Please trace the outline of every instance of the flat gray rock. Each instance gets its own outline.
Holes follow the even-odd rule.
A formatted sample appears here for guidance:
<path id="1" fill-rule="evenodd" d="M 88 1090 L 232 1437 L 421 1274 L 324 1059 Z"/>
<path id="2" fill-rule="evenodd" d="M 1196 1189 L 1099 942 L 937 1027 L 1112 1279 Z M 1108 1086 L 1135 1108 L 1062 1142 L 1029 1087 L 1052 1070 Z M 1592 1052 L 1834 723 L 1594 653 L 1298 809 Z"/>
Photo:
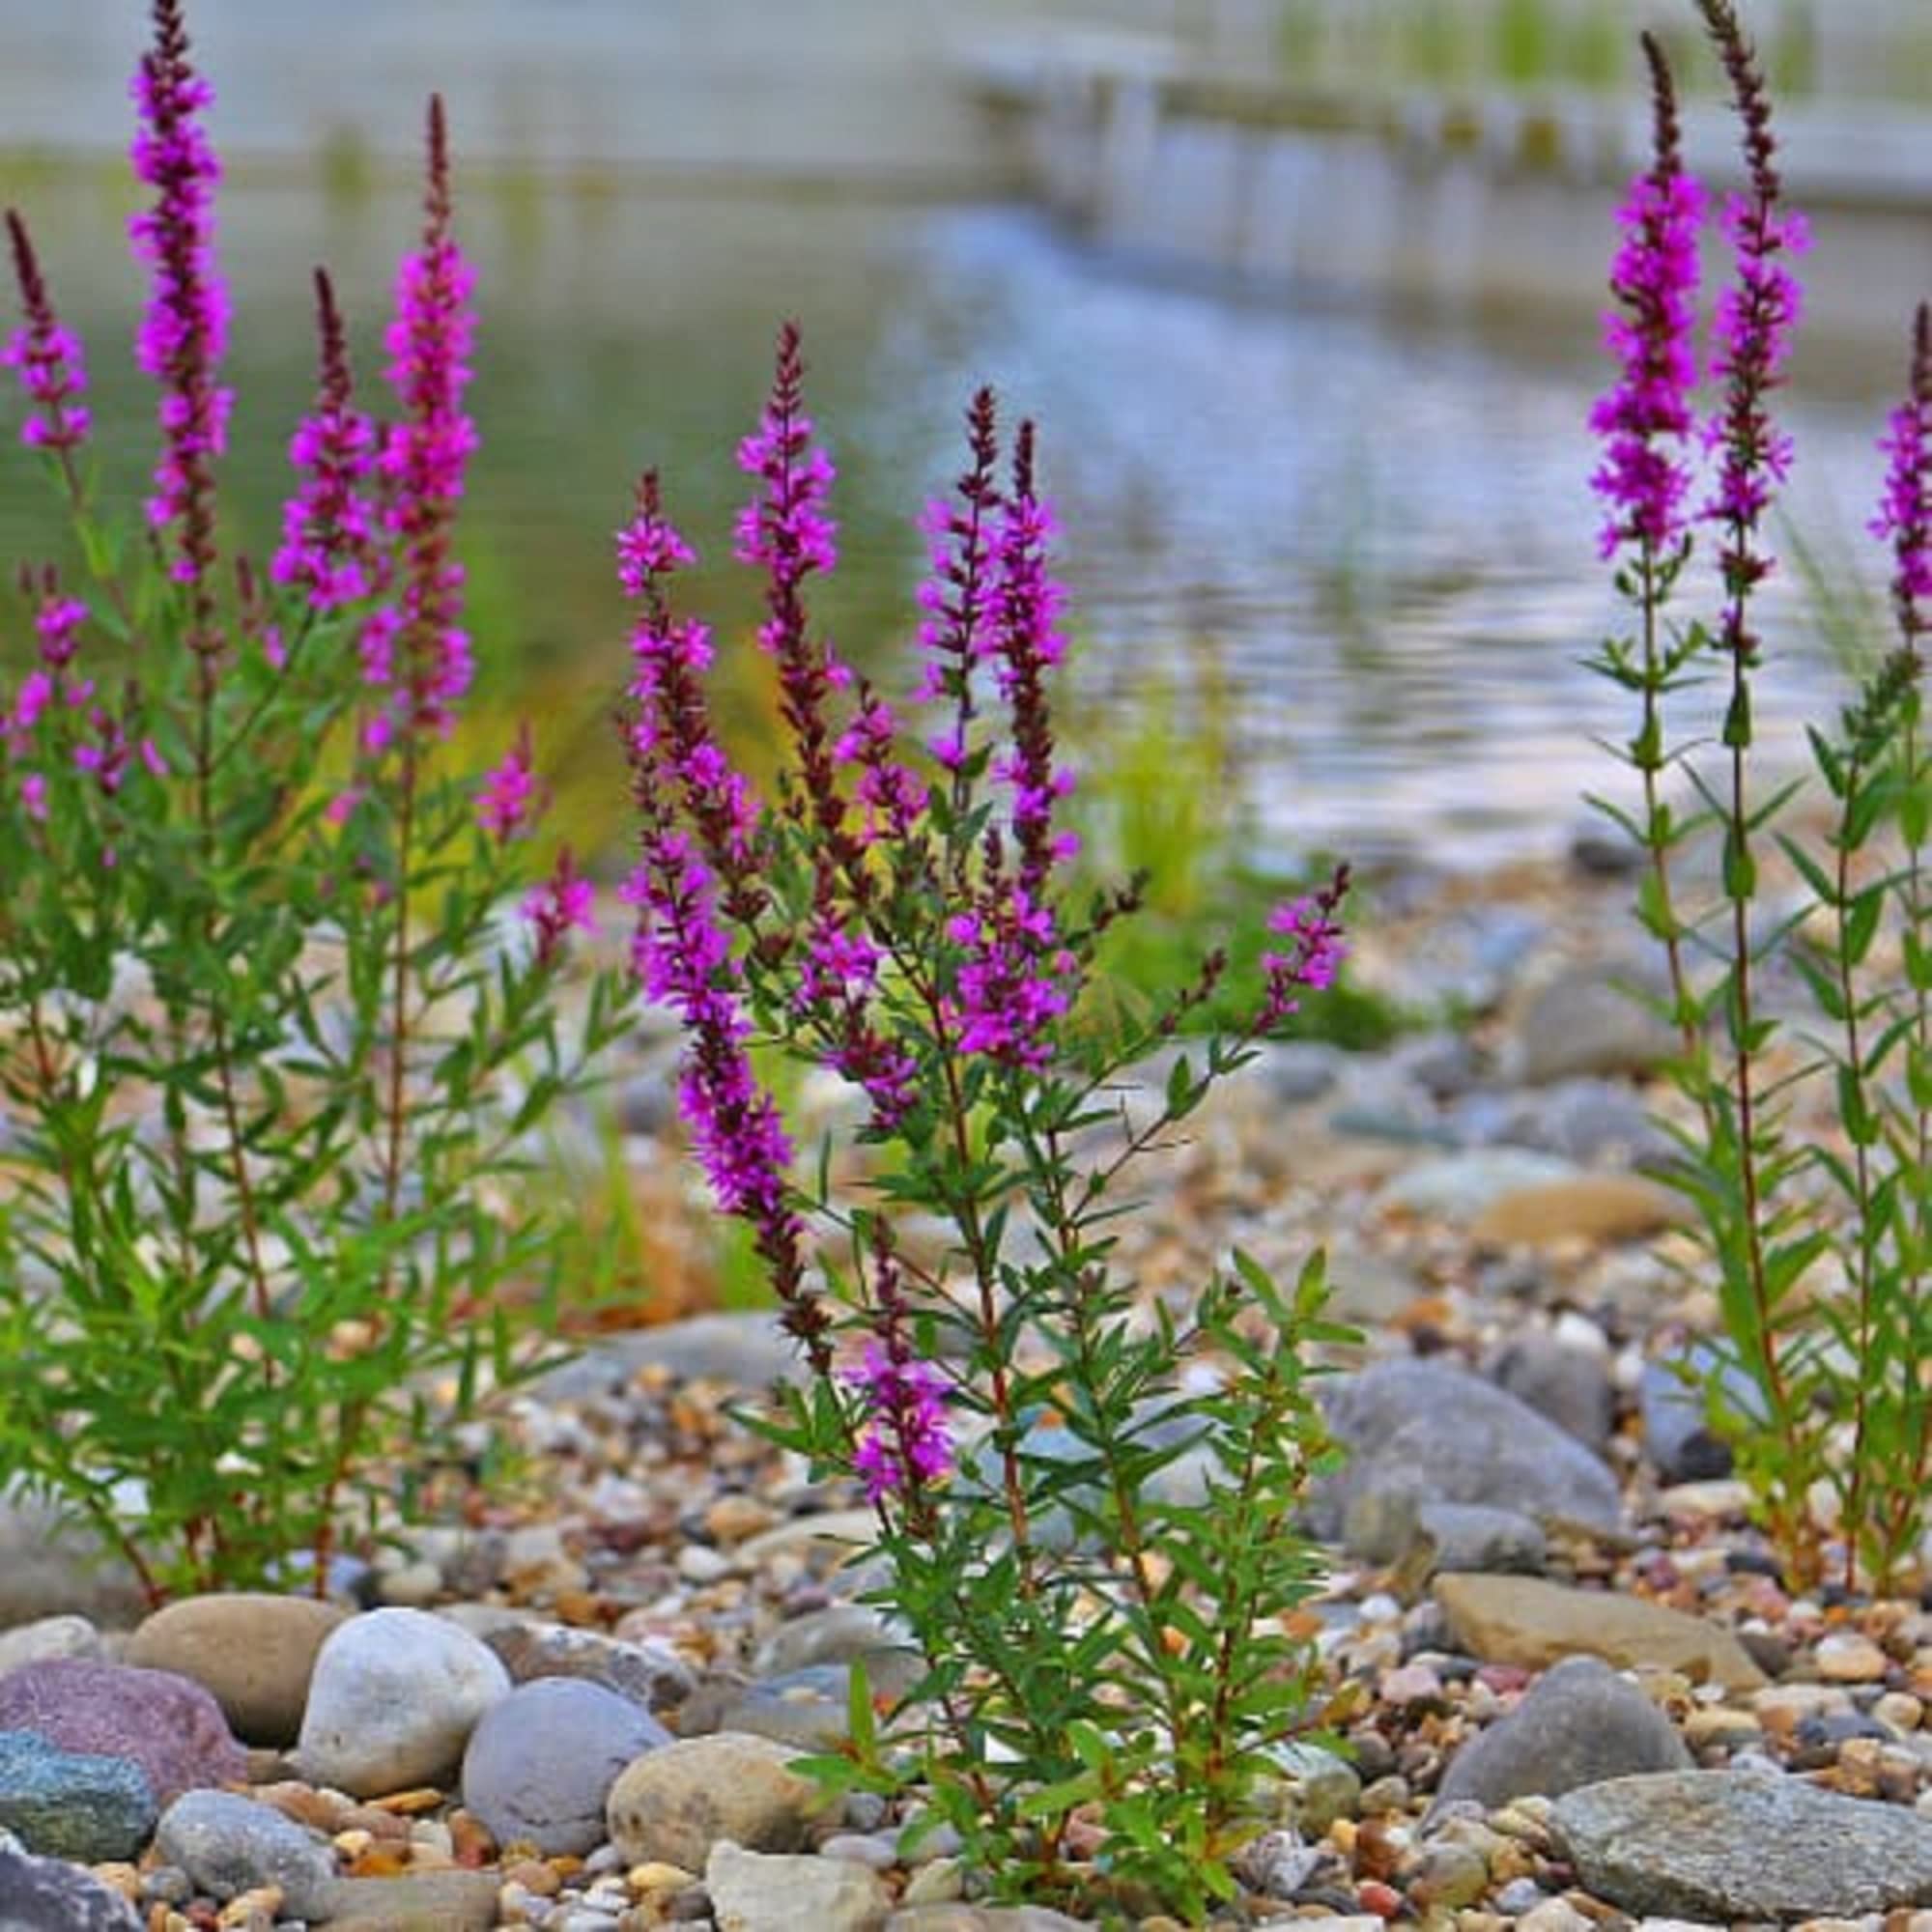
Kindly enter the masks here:
<path id="1" fill-rule="evenodd" d="M 1611 1530 L 1620 1521 L 1617 1480 L 1603 1462 L 1539 1412 L 1500 1388 L 1443 1361 L 1397 1359 L 1328 1383 L 1321 1400 L 1330 1427 L 1349 1453 L 1343 1467 L 1312 1488 L 1305 1517 L 1314 1535 L 1333 1541 L 1356 1498 L 1378 1492 L 1410 1495 L 1418 1501 L 1491 1505 L 1541 1520 L 1555 1519 Z"/>
<path id="2" fill-rule="evenodd" d="M 1634 1915 L 1724 1921 L 1841 1918 L 1932 1904 L 1932 1822 L 1902 1806 L 1841 1797 L 1777 1773 L 1756 1774 L 1732 1770 L 1677 1772 L 1620 1778 L 1573 1791 L 1556 1802 L 1551 1826 L 1588 1891 Z"/>
<path id="3" fill-rule="evenodd" d="M 879 1932 L 892 1913 L 892 1895 L 880 1876 L 853 1860 L 797 1855 L 760 1854 L 724 1841 L 713 1845 L 703 1873 L 719 1932 L 792 1932 L 809 1925 L 815 1932 Z"/>
<path id="4" fill-rule="evenodd" d="M 142 1922 L 128 1902 L 83 1868 L 60 1860 L 37 1858 L 0 1847 L 0 1932 L 143 1932 Z"/>
<path id="5" fill-rule="evenodd" d="M 1437 1790 L 1436 1804 L 1473 1799 L 1491 1810 L 1525 1794 L 1555 1798 L 1576 1788 L 1626 1776 L 1691 1768 L 1690 1755 L 1667 1719 L 1632 1682 L 1595 1658 L 1573 1656 L 1548 1669 L 1515 1710 L 1463 1747 L 1454 1757 Z"/>

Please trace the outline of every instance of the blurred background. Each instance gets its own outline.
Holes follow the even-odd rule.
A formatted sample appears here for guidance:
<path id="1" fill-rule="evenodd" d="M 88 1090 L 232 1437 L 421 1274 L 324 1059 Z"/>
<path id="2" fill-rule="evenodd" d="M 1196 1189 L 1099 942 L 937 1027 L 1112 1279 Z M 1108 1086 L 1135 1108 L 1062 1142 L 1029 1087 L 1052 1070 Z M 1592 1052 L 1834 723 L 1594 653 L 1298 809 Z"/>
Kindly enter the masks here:
<path id="1" fill-rule="evenodd" d="M 1587 738 L 1628 727 L 1579 662 L 1616 611 L 1596 558 L 1585 410 L 1608 373 L 1597 340 L 1616 190 L 1642 159 L 1647 122 L 1634 30 L 1655 24 L 1682 55 L 1693 156 L 1722 178 L 1730 135 L 1687 0 L 190 0 L 189 20 L 227 161 L 220 256 L 237 299 L 232 500 L 244 542 L 269 541 L 286 481 L 283 447 L 312 387 L 309 267 L 334 269 L 371 393 L 394 259 L 412 241 L 423 99 L 440 88 L 451 114 L 462 241 L 479 268 L 478 455 L 466 545 L 486 679 L 472 731 L 494 751 L 527 705 L 580 838 L 620 837 L 622 805 L 606 715 L 625 661 L 609 545 L 639 469 L 654 464 L 705 558 L 701 594 L 726 633 L 750 634 L 753 592 L 724 561 L 740 484 L 731 449 L 757 411 L 780 318 L 805 325 L 814 411 L 838 461 L 845 565 L 818 605 L 842 649 L 901 682 L 922 550 L 910 519 L 956 469 L 959 412 L 981 380 L 1039 424 L 1074 602 L 1073 731 L 1090 762 L 1212 790 L 1252 865 L 1284 871 L 1323 846 L 1461 867 L 1560 844 L 1607 771 Z M 1777 583 L 1768 709 L 1784 731 L 1841 679 L 1827 639 L 1883 619 L 1884 558 L 1863 533 L 1880 483 L 1873 440 L 1903 379 L 1909 303 L 1932 292 L 1932 9 L 1921 0 L 1740 0 L 1778 85 L 1791 196 L 1816 218 L 1812 318 L 1785 412 L 1801 441 L 1792 506 L 1809 559 Z M 142 290 L 126 251 L 128 76 L 146 37 L 138 0 L 0 0 L 0 200 L 27 213 L 61 307 L 89 340 L 109 488 L 137 498 L 153 413 L 127 355 Z M 0 558 L 57 549 L 58 526 L 11 439 L 0 467 Z M 755 668 L 737 700 L 756 728 Z"/>

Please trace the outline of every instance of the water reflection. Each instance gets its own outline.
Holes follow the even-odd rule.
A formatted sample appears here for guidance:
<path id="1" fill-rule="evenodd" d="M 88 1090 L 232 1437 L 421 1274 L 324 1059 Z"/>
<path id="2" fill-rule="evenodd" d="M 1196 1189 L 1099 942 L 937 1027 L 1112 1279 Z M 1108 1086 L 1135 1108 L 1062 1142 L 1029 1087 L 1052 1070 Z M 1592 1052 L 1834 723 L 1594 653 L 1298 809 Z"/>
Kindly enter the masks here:
<path id="1" fill-rule="evenodd" d="M 479 262 L 485 320 L 475 404 L 483 432 L 468 550 L 497 651 L 533 678 L 594 694 L 615 687 L 623 658 L 607 546 L 639 468 L 655 463 L 707 555 L 707 596 L 730 632 L 753 621 L 749 587 L 720 562 L 740 486 L 730 450 L 755 409 L 777 318 L 799 315 L 812 355 L 814 406 L 839 458 L 846 568 L 822 608 L 842 647 L 877 662 L 906 639 L 919 547 L 906 519 L 955 469 L 959 407 L 981 379 L 1042 421 L 1044 469 L 1065 524 L 1065 561 L 1077 594 L 1081 700 L 1107 709 L 1132 704 L 1151 668 L 1180 667 L 1190 639 L 1213 639 L 1244 697 L 1238 720 L 1270 859 L 1321 842 L 1474 860 L 1547 842 L 1576 819 L 1578 787 L 1605 777 L 1586 739 L 1623 724 L 1613 698 L 1577 666 L 1612 610 L 1595 564 L 1582 412 L 1602 374 L 1587 320 L 1494 330 L 1359 307 L 1245 303 L 1094 255 L 1022 209 L 810 197 L 519 187 L 472 192 L 463 209 L 465 238 Z M 361 370 L 373 372 L 391 263 L 413 224 L 409 196 L 388 190 L 328 195 L 242 179 L 225 200 L 224 259 L 238 293 L 236 472 L 243 539 L 268 539 L 283 484 L 280 446 L 310 387 L 306 270 L 319 258 L 336 268 Z M 140 290 L 120 243 L 121 191 L 73 175 L 1 185 L 32 213 L 57 292 L 93 345 L 111 487 L 137 495 L 150 403 L 126 364 Z M 1856 532 L 1876 487 L 1875 435 L 1890 371 L 1870 367 L 1841 380 L 1827 402 L 1792 406 L 1803 462 L 1794 500 L 1813 528 Z M 1833 673 L 1794 634 L 1803 612 L 1788 586 L 1770 635 L 1782 662 L 1766 711 L 1785 729 Z M 43 549 L 54 526 L 17 469 L 0 486 L 0 556 Z"/>

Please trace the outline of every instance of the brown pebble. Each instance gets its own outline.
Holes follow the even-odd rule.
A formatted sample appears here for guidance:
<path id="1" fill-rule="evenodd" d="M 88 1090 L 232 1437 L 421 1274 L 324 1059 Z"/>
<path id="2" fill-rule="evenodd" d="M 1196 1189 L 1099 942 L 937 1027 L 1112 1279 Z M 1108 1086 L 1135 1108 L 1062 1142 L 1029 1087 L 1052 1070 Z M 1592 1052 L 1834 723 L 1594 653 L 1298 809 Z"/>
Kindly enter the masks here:
<path id="1" fill-rule="evenodd" d="M 505 1867 L 501 1874 L 504 1884 L 516 1884 L 536 1896 L 553 1897 L 560 1890 L 563 1883 L 562 1876 L 549 1863 L 540 1860 L 523 1860 Z"/>

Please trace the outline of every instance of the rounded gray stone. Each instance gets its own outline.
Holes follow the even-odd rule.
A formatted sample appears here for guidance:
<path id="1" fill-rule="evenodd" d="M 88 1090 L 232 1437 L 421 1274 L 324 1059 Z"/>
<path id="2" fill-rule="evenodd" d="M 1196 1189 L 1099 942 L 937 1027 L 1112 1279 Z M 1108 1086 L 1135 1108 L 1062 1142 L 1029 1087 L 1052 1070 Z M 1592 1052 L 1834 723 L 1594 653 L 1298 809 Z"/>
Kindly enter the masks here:
<path id="1" fill-rule="evenodd" d="M 1551 1814 L 1552 1830 L 1589 1892 L 1634 1915 L 1724 1921 L 1839 1918 L 1932 1904 L 1932 1821 L 1906 1807 L 1842 1797 L 1777 1772 L 1677 1772 L 1614 1779 L 1575 1790 L 1558 1800 Z"/>
<path id="2" fill-rule="evenodd" d="M 301 1918 L 322 1917 L 336 1875 L 334 1855 L 322 1839 L 273 1807 L 238 1794 L 196 1790 L 183 1795 L 162 1815 L 156 1834 L 156 1846 L 164 1860 L 187 1872 L 198 1888 L 223 1902 L 255 1888 L 271 1885 L 281 1888 L 287 1916 Z"/>
<path id="3" fill-rule="evenodd" d="M 454 1624 L 424 1611 L 401 1607 L 373 1610 L 340 1625 L 325 1641 L 317 1658 L 294 1760 L 304 1776 L 362 1798 L 440 1781 L 458 1766 L 471 1731 L 487 1710 L 512 1690 L 510 1676 L 494 1650 Z"/>
<path id="4" fill-rule="evenodd" d="M 463 1801 L 501 1843 L 529 1842 L 545 1857 L 586 1854 L 605 1840 L 605 1807 L 615 1779 L 634 1760 L 671 1742 L 671 1734 L 637 1703 L 600 1685 L 577 1678 L 552 1677 L 524 1684 L 487 1711 L 469 1737 L 462 1771 Z"/>
<path id="5" fill-rule="evenodd" d="M 1579 1787 L 1614 1777 L 1690 1768 L 1688 1750 L 1668 1720 L 1634 1684 L 1598 1659 L 1573 1656 L 1548 1669 L 1516 1709 L 1463 1747 L 1453 1758 L 1437 1789 L 1436 1806 L 1471 1799 L 1492 1809 L 1525 1794 L 1554 1798 Z"/>
<path id="6" fill-rule="evenodd" d="M 126 1757 L 66 1751 L 33 1731 L 0 1731 L 0 1827 L 11 1831 L 27 1851 L 87 1863 L 129 1860 L 140 1854 L 154 1829 L 157 1808 L 155 1794 L 140 1766 Z"/>

